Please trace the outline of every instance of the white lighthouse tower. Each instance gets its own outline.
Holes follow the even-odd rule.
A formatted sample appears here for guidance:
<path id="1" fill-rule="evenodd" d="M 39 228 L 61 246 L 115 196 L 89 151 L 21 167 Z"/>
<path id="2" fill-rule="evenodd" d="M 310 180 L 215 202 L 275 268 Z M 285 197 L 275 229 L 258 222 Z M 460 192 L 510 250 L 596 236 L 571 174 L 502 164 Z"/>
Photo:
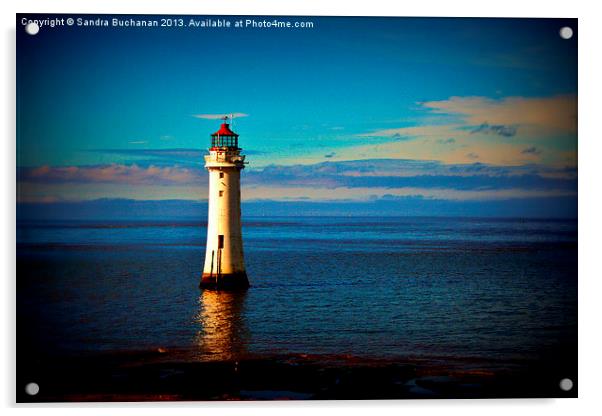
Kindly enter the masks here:
<path id="1" fill-rule="evenodd" d="M 240 192 L 240 173 L 244 166 L 245 157 L 239 153 L 242 149 L 238 147 L 238 135 L 231 130 L 228 121 L 228 117 L 224 117 L 220 129 L 211 135 L 211 146 L 209 150 L 210 154 L 205 156 L 205 166 L 209 172 L 209 202 L 206 253 L 202 277 L 200 284 L 200 288 L 230 290 L 247 289 L 249 285 L 244 263 L 241 223 Z"/>

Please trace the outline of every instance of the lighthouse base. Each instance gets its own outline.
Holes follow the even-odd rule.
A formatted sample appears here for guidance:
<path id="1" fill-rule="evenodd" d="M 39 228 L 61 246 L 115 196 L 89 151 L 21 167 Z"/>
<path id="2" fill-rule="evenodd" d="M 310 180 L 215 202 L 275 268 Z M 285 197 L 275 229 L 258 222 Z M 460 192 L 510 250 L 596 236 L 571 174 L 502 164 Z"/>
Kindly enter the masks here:
<path id="1" fill-rule="evenodd" d="M 245 271 L 233 273 L 216 275 L 217 274 L 209 274 L 203 273 L 199 287 L 202 289 L 231 291 L 246 290 L 250 285 Z"/>

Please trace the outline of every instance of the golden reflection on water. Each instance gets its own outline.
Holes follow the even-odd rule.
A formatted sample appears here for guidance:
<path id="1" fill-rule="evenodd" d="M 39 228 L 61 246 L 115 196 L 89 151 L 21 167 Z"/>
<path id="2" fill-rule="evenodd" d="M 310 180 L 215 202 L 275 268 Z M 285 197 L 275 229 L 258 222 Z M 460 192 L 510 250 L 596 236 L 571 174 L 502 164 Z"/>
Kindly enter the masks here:
<path id="1" fill-rule="evenodd" d="M 195 340 L 200 349 L 201 354 L 209 358 L 219 360 L 233 360 L 246 352 L 246 345 L 248 337 L 248 332 L 243 319 L 243 311 L 246 292 L 224 292 L 203 290 L 199 298 L 199 313 L 195 318 L 201 327 L 196 336 Z"/>

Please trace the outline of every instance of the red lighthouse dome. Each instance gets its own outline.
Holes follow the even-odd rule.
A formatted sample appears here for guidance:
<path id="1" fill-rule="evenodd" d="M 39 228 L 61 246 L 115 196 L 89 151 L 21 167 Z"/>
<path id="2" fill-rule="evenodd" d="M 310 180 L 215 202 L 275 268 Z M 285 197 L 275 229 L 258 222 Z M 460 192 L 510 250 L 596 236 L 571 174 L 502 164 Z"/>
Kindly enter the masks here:
<path id="1" fill-rule="evenodd" d="M 222 123 L 219 130 L 212 134 L 212 136 L 234 136 L 238 137 L 238 134 L 234 133 L 230 128 L 228 123 L 224 122 L 225 123 Z"/>

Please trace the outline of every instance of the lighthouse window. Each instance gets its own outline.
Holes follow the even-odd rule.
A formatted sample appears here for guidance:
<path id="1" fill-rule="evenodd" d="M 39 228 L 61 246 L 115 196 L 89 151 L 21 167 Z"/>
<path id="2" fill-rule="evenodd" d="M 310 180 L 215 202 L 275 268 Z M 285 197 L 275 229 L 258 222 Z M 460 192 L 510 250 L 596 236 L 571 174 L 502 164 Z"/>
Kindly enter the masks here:
<path id="1" fill-rule="evenodd" d="M 219 173 L 219 178 L 224 178 L 224 173 L 222 172 Z"/>
<path id="2" fill-rule="evenodd" d="M 219 197 L 222 197 L 224 192 L 223 190 L 219 190 Z"/>
<path id="3" fill-rule="evenodd" d="M 218 235 L 218 249 L 223 249 L 224 247 L 224 235 Z"/>

